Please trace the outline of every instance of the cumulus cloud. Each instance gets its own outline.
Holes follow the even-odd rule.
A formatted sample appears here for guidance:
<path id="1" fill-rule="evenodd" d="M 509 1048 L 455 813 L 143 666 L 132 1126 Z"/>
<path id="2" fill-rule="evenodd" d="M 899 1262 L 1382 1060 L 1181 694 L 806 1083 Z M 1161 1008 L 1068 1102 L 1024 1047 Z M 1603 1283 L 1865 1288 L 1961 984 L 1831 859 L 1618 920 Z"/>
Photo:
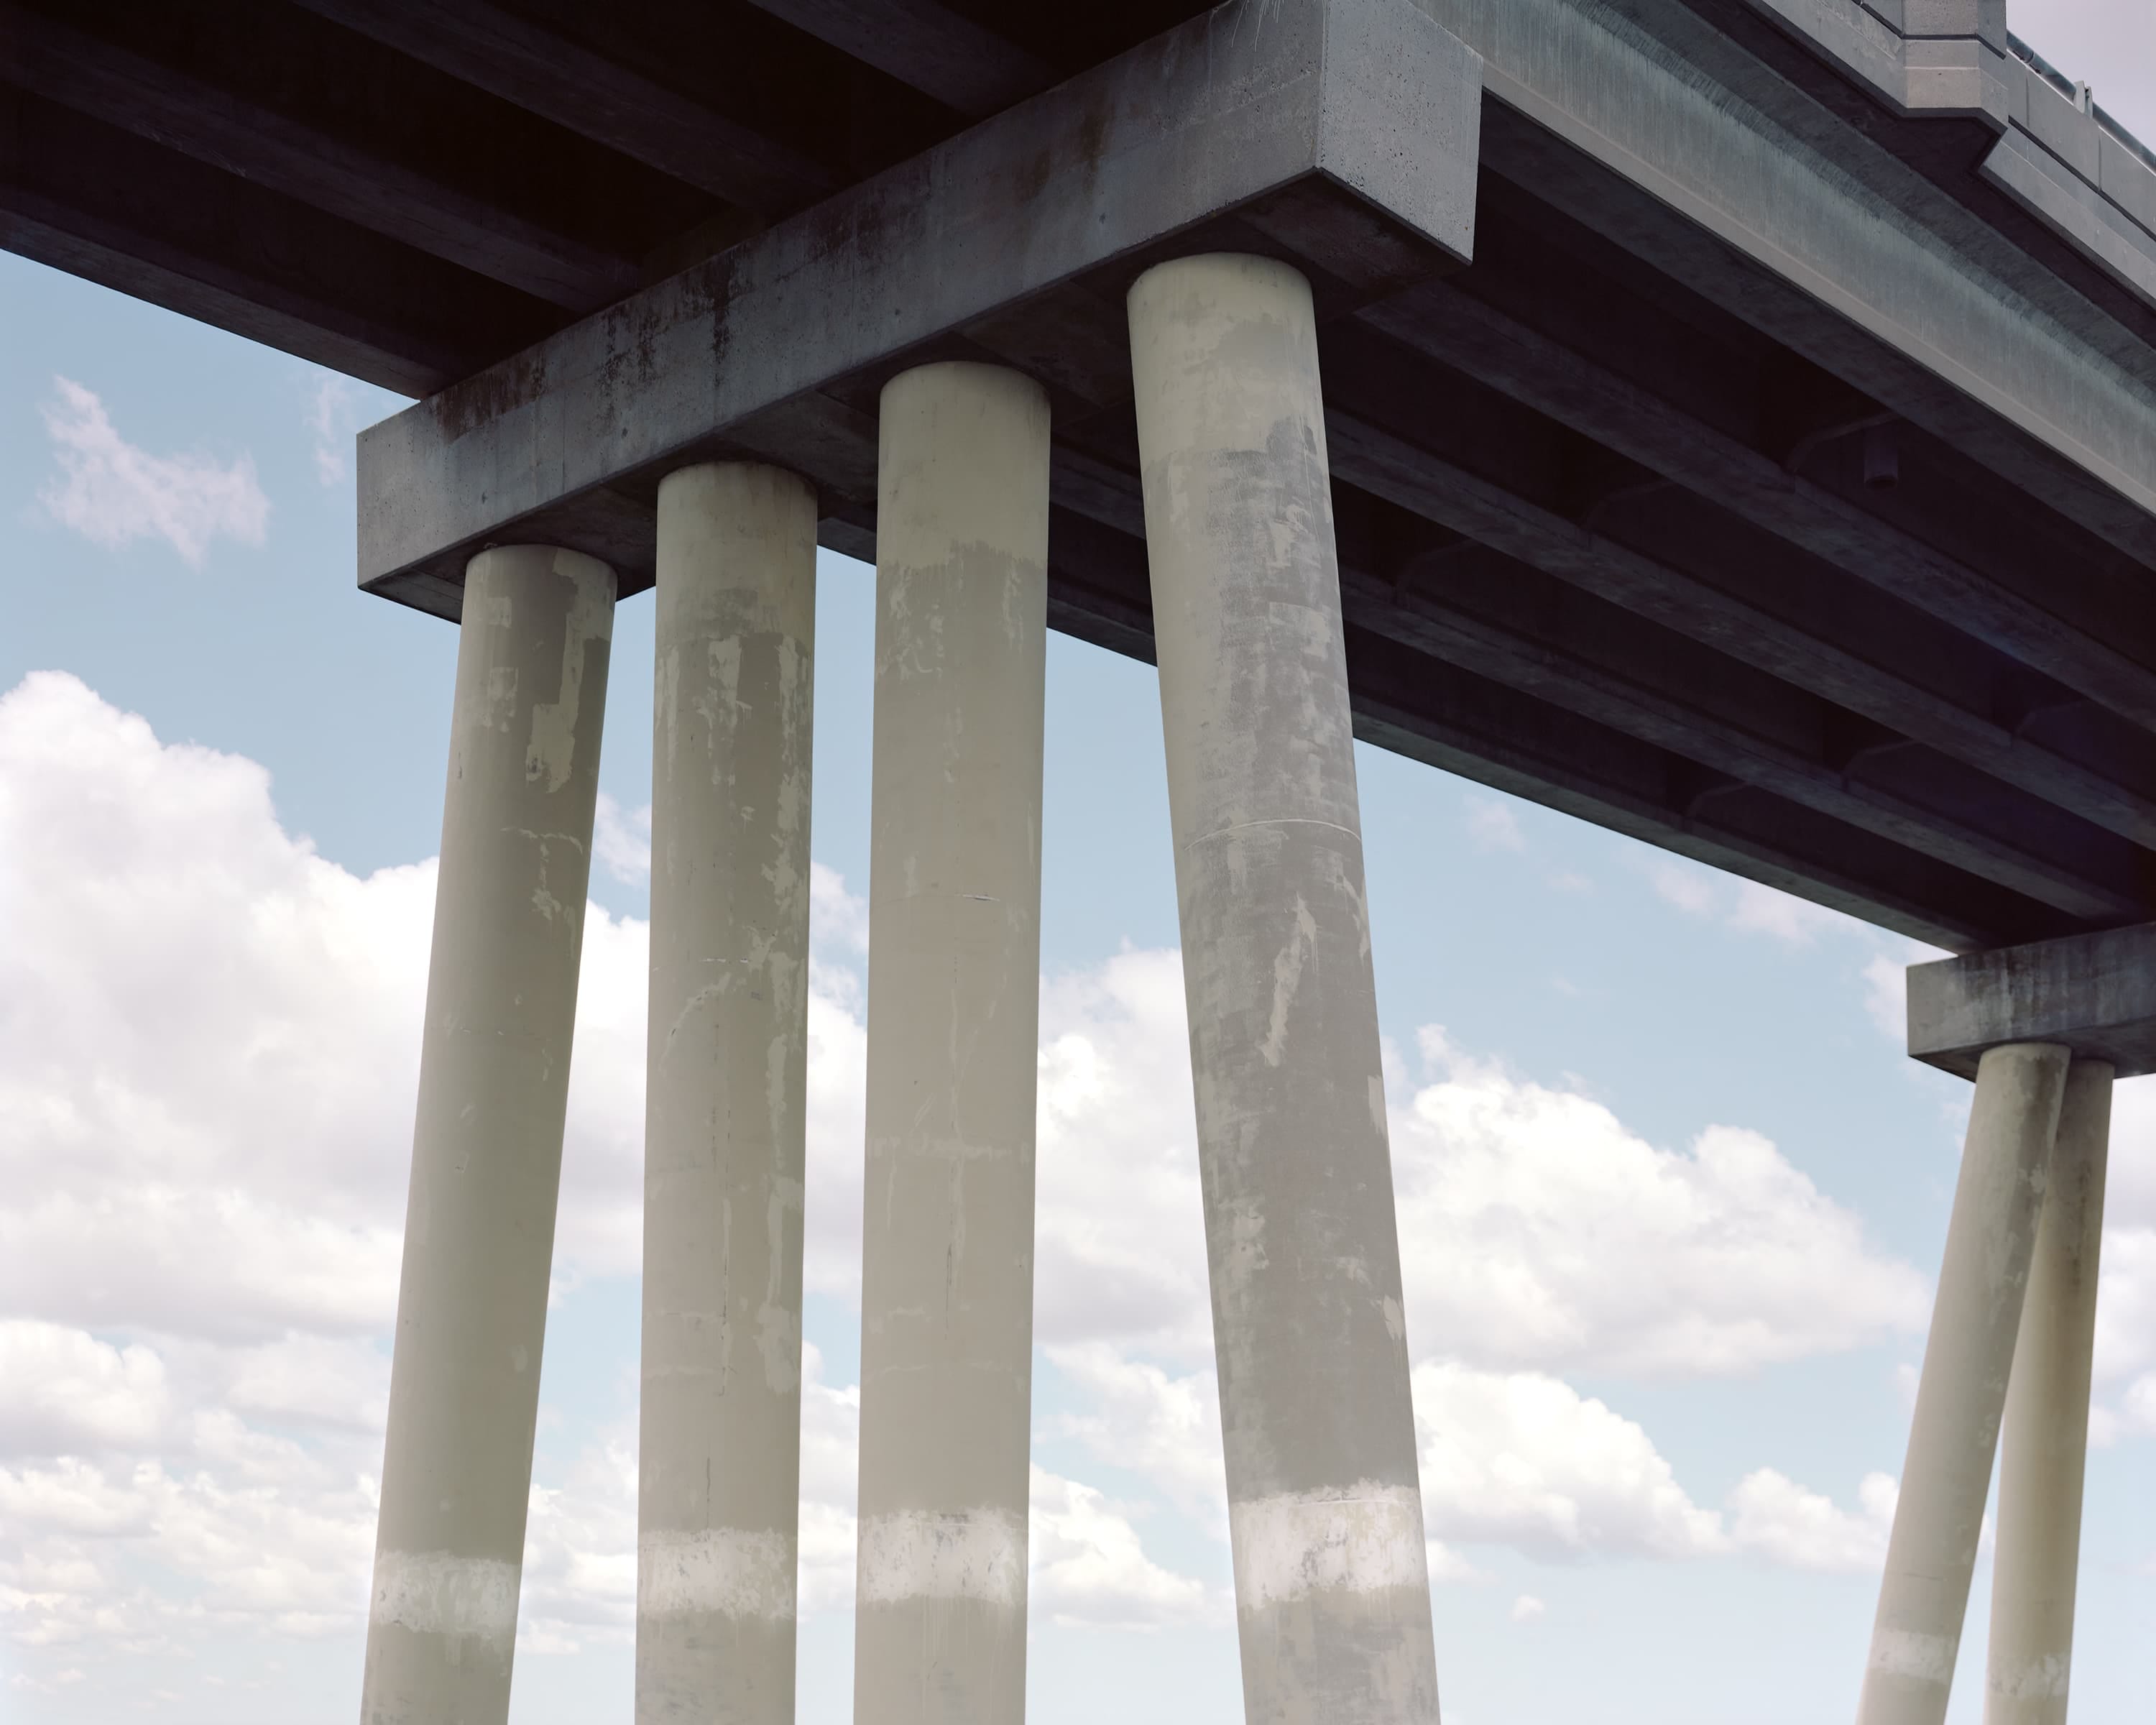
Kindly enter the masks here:
<path id="1" fill-rule="evenodd" d="M 1128 1358 L 1105 1342 L 1050 1348 L 1049 1356 L 1065 1378 L 1085 1393 L 1089 1406 L 1085 1413 L 1064 1414 L 1053 1423 L 1058 1434 L 1078 1438 L 1097 1460 L 1146 1475 L 1182 1512 L 1224 1541 L 1228 1536 L 1227 1502 L 1216 1378 L 1209 1369 L 1178 1376 L 1152 1363 Z"/>
<path id="2" fill-rule="evenodd" d="M 262 544 L 271 506 L 257 480 L 252 459 L 244 454 L 225 464 L 203 454 L 153 455 L 121 438 L 97 393 L 69 378 L 55 377 L 54 395 L 42 410 L 60 473 L 40 491 L 40 501 L 51 519 L 110 549 L 144 538 L 162 538 L 191 566 L 200 567 L 213 540 L 225 536 L 248 545 Z"/>
<path id="3" fill-rule="evenodd" d="M 1224 1620 L 1229 1614 L 1225 1600 L 1195 1578 L 1177 1574 L 1155 1563 L 1144 1551 L 1131 1507 L 1116 1503 L 1095 1488 L 1035 1467 L 1032 1470 L 1029 1511 L 1029 1613 L 1061 1625 L 1153 1630 L 1187 1622 Z"/>
<path id="4" fill-rule="evenodd" d="M 625 809 L 616 798 L 602 789 L 597 798 L 592 860 L 621 884 L 642 886 L 649 882 L 651 867 L 651 805 L 647 803 L 635 809 Z"/>
<path id="5" fill-rule="evenodd" d="M 1527 845 L 1515 811 L 1507 804 L 1488 798 L 1475 798 L 1469 801 L 1466 824 L 1471 840 L 1478 850 L 1487 851 L 1522 852 Z"/>
<path id="6" fill-rule="evenodd" d="M 165 1365 L 157 1354 L 141 1345 L 117 1346 L 74 1328 L 32 1321 L 0 1320 L 0 1455 L 18 1456 L 55 1453 L 92 1453 L 148 1447 L 158 1442 L 171 1414 Z"/>
<path id="7" fill-rule="evenodd" d="M 0 701 L 0 1631 L 23 1645 L 157 1636 L 189 1615 L 311 1630 L 353 1627 L 365 1591 L 395 1293 L 434 878 L 431 863 L 354 877 L 281 829 L 262 769 L 238 757 L 159 739 L 69 676 L 41 674 Z M 556 1267 L 562 1282 L 635 1271 L 639 1260 L 646 929 L 592 907 L 587 922 Z M 859 1286 L 865 906 L 820 865 L 812 886 L 819 958 L 812 981 L 808 1286 L 850 1298 Z M 531 1652 L 562 1651 L 627 1634 L 634 1603 L 634 1435 L 633 1424 L 606 1430 L 533 1491 L 523 1635 Z M 1175 1622 L 1211 1609 L 1204 1585 L 1150 1560 L 1128 1509 L 1084 1483 L 1040 1474 L 1040 1589 L 1058 1621 Z M 804 1385 L 803 1601 L 813 1611 L 851 1603 L 857 1390 L 825 1384 L 812 1348 Z"/>
<path id="8" fill-rule="evenodd" d="M 1728 1548 L 1718 1516 L 1691 1502 L 1642 1428 L 1556 1378 L 1536 1373 L 1492 1373 L 1453 1363 L 1417 1367 L 1414 1384 L 1426 1522 L 1434 1534 L 1452 1543 L 1500 1543 L 1537 1556 L 1563 1560 L 1589 1554 L 1683 1558 L 1718 1554 Z"/>
<path id="9" fill-rule="evenodd" d="M 1897 1495 L 1897 1481 L 1884 1473 L 1868 1474 L 1859 1485 L 1857 1510 L 1844 1510 L 1825 1497 L 1799 1486 L 1774 1469 L 1763 1467 L 1748 1475 L 1732 1492 L 1729 1501 L 1732 1538 L 1738 1548 L 1789 1568 L 1825 1573 L 1871 1573 L 1882 1567 Z"/>
<path id="10" fill-rule="evenodd" d="M 1438 1030 L 1423 1032 L 1420 1052 L 1436 1078 L 1394 1117 L 1394 1144 L 1410 1340 L 1420 1357 L 1445 1357 L 1488 1366 L 1577 1367 L 1670 1376 L 1734 1373 L 1922 1330 L 1928 1315 L 1928 1290 L 1916 1271 L 1875 1250 L 1855 1214 L 1827 1198 L 1765 1137 L 1736 1127 L 1711 1127 L 1681 1152 L 1656 1147 L 1630 1132 L 1603 1104 L 1513 1077 L 1500 1065 L 1461 1055 Z"/>
<path id="11" fill-rule="evenodd" d="M 1807 945 L 1824 932 L 1859 926 L 1837 912 L 1757 882 L 1733 876 L 1674 855 L 1660 854 L 1649 865 L 1650 879 L 1658 896 L 1686 913 L 1743 932 L 1763 934 L 1791 946 Z"/>
<path id="12" fill-rule="evenodd" d="M 0 1635 L 34 1645 L 131 1645 L 207 1620 L 314 1630 L 357 1625 L 370 1546 L 434 878 L 431 863 L 352 875 L 283 830 L 254 762 L 158 738 L 68 676 L 36 675 L 0 701 Z M 1587 1097 L 1529 1084 L 1430 1034 L 1399 1084 L 1393 1129 L 1435 1577 L 1465 1578 L 1485 1544 L 1569 1561 L 1619 1553 L 1686 1559 L 1735 1553 L 1824 1568 L 1854 1563 L 1870 1523 L 1776 1475 L 1754 1474 L 1719 1508 L 1693 1500 L 1639 1425 L 1551 1374 L 1575 1367 L 1667 1375 L 1740 1372 L 1919 1328 L 1924 1288 L 1763 1138 L 1721 1127 L 1681 1150 L 1650 1146 Z M 1127 952 L 1043 988 L 1036 1305 L 1040 1337 L 1068 1396 L 1045 1425 L 1147 1497 L 1126 1500 L 1089 1478 L 1035 1475 L 1035 1597 L 1045 1620 L 1127 1627 L 1215 1620 L 1225 1566 L 1183 1574 L 1148 1548 L 1149 1516 L 1173 1515 L 1218 1538 L 1226 1520 L 1180 969 L 1174 952 Z M 646 927 L 593 908 L 587 926 L 556 1269 L 563 1286 L 638 1268 Z M 806 1283 L 843 1301 L 858 1295 L 865 908 L 841 879 L 815 870 Z M 535 1655 L 621 1637 L 633 1612 L 634 1438 L 629 1423 L 604 1430 L 534 1486 L 526 1644 Z M 852 1594 L 857 1391 L 826 1382 L 812 1348 L 804 1381 L 803 1609 L 844 1609 Z M 2148 1362 L 2127 1335 L 2107 1355 L 2125 1409 Z M 2156 1222 L 2125 1176 L 2128 1225 Z"/>
<path id="13" fill-rule="evenodd" d="M 341 484 L 351 472 L 347 453 L 356 429 L 357 392 L 351 380 L 331 372 L 316 377 L 305 423 L 313 439 L 313 456 L 319 482 L 326 487 Z"/>
<path id="14" fill-rule="evenodd" d="M 1043 987 L 1038 1122 L 1035 1331 L 1048 1347 L 1101 1339 L 1187 1361 L 1210 1358 L 1211 1332 L 1181 966 L 1174 952 L 1123 952 L 1097 968 L 1051 979 Z"/>

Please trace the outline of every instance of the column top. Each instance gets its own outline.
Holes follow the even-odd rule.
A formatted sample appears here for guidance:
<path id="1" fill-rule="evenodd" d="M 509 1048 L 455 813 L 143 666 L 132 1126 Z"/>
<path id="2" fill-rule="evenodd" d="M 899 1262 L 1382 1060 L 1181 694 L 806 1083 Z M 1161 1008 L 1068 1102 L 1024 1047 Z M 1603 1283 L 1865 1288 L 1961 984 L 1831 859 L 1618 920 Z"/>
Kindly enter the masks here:
<path id="1" fill-rule="evenodd" d="M 2120 1078 L 2156 1071 L 2156 922 L 1979 952 L 1911 967 L 1907 973 L 1907 1047 L 1911 1057 L 1972 1079 L 1983 1051 L 2002 1044 L 2035 1041 L 2064 1044 L 2078 1056 L 2112 1061 Z"/>

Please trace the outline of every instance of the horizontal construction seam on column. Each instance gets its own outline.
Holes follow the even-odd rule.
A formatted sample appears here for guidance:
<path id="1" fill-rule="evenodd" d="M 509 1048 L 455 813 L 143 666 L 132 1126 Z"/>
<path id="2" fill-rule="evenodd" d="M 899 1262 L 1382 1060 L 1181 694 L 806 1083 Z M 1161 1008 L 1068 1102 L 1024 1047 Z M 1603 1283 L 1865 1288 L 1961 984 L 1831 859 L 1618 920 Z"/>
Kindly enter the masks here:
<path id="1" fill-rule="evenodd" d="M 925 1160 L 940 1160 L 961 1163 L 1023 1153 L 1018 1147 L 1005 1142 L 976 1142 L 952 1137 L 927 1139 L 903 1133 L 877 1135 L 865 1138 L 865 1153 L 871 1158 L 901 1156 Z"/>
<path id="2" fill-rule="evenodd" d="M 1358 829 L 1334 822 L 1312 818 L 1284 817 L 1229 824 L 1193 836 L 1183 842 L 1182 848 L 1186 850 L 1214 839 L 1245 831 L 1292 826 L 1309 826 L 1322 828 L 1342 834 L 1360 845 L 1362 837 Z"/>
<path id="3" fill-rule="evenodd" d="M 778 1623 L 793 1621 L 796 1615 L 797 1555 L 793 1539 L 774 1530 L 716 1527 L 692 1532 L 649 1532 L 639 1542 L 637 1611 L 641 1617 L 677 1617 L 711 1615 Z"/>
<path id="4" fill-rule="evenodd" d="M 1340 1490 L 1278 1494 L 1234 1505 L 1229 1514 L 1234 1561 L 1242 1604 L 1246 1608 L 1286 1603 L 1319 1592 L 1374 1593 L 1397 1587 L 1427 1585 L 1427 1555 L 1419 1491 L 1415 1487 L 1363 1481 Z"/>
<path id="5" fill-rule="evenodd" d="M 401 1627 L 418 1634 L 474 1638 L 505 1646 L 515 1638 L 521 1565 L 504 1560 L 461 1556 L 444 1551 L 413 1553 L 383 1549 L 376 1558 L 370 1617 L 374 1625 Z"/>
<path id="6" fill-rule="evenodd" d="M 1018 1609 L 1024 1605 L 1027 1558 L 1025 1527 L 1019 1518 L 1004 1510 L 986 1507 L 957 1513 L 907 1510 L 872 1518 L 860 1526 L 858 1574 L 859 1595 L 863 1603 L 887 1604 L 916 1599 L 971 1599 Z"/>

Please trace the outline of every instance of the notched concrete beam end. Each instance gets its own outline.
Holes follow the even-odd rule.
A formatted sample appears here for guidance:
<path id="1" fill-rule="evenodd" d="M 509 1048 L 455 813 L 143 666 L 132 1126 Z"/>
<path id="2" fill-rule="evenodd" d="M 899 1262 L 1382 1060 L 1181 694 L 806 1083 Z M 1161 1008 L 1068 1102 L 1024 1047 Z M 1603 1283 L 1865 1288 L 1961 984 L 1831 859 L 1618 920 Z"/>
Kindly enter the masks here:
<path id="1" fill-rule="evenodd" d="M 624 510 L 677 464 L 719 454 L 799 459 L 833 504 L 861 505 L 859 451 L 830 430 L 818 392 L 888 373 L 1009 305 L 1053 310 L 1057 290 L 1086 280 L 1120 297 L 1123 275 L 1178 250 L 1214 249 L 1208 227 L 1232 219 L 1316 275 L 1375 291 L 1466 259 L 1471 253 L 1480 122 L 1481 59 L 1413 0 L 1235 0 L 608 310 L 362 434 L 359 444 L 359 582 L 364 588 L 451 616 L 465 558 L 487 542 L 542 541 L 603 555 L 631 593 L 649 583 L 649 511 Z"/>
<path id="2" fill-rule="evenodd" d="M 1914 966 L 1907 971 L 1907 1040 L 1911 1057 L 1971 1079 L 1985 1049 L 2020 1041 L 2064 1044 L 2078 1056 L 2110 1060 L 2121 1078 L 2156 1071 L 2156 922 L 1982 952 Z"/>

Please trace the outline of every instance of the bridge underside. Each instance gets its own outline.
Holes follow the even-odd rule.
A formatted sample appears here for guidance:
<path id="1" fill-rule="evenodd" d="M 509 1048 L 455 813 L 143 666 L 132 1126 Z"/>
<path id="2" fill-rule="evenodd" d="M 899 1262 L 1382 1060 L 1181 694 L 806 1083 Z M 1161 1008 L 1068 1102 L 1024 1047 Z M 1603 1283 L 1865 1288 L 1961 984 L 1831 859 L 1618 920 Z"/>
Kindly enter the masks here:
<path id="1" fill-rule="evenodd" d="M 1066 632 L 1144 659 L 1153 647 L 1123 290 L 1148 262 L 1201 248 L 1285 257 L 1315 285 L 1354 713 L 1365 739 L 1941 945 L 1964 951 L 2138 923 L 2156 911 L 2156 530 L 2131 439 L 2106 452 L 2036 395 L 1834 297 L 1715 220 L 1584 115 L 1568 130 L 1485 6 L 1435 0 L 1423 8 L 1486 52 L 1467 261 L 1320 173 L 1059 272 L 1014 298 L 669 434 L 643 459 L 574 479 L 489 519 L 429 520 L 410 465 L 363 454 L 362 581 L 393 598 L 455 615 L 464 560 L 483 542 L 532 536 L 603 557 L 630 591 L 649 583 L 656 485 L 682 459 L 734 453 L 784 462 L 817 481 L 825 545 L 874 555 L 877 392 L 897 372 L 932 358 L 977 357 L 1023 370 L 1049 388 L 1054 418 L 1050 621 Z M 1188 0 L 1054 8 L 909 0 L 572 7 L 550 0 L 254 0 L 207 20 L 103 0 L 0 6 L 6 135 L 0 236 L 11 249 L 398 390 L 442 397 L 427 434 L 500 470 L 540 392 L 532 364 L 586 328 L 625 365 L 666 278 L 755 253 L 918 155 L 1191 17 Z M 1986 33 L 1950 43 L 2007 94 L 1896 101 L 1763 4 L 1547 6 L 1653 60 L 1692 64 L 1758 110 L 1732 148 L 1774 126 L 1930 244 L 1964 247 L 2000 305 L 2034 311 L 2146 425 L 2156 326 L 2130 220 L 2148 167 L 2084 110 L 2107 242 L 2094 245 L 2011 177 L 2057 92 Z"/>

